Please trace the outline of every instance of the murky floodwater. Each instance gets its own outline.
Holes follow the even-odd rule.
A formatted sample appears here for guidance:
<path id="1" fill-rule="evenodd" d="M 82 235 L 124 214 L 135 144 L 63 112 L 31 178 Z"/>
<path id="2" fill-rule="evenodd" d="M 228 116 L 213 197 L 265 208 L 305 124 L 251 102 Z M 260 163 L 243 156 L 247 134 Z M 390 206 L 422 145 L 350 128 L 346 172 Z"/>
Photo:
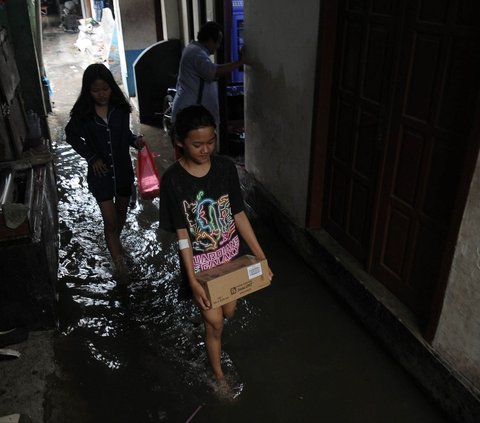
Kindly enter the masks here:
<path id="1" fill-rule="evenodd" d="M 207 402 L 215 401 L 203 340 L 203 327 L 199 313 L 191 302 L 179 301 L 177 297 L 179 266 L 174 238 L 158 231 L 158 200 L 139 202 L 129 211 L 122 239 L 127 254 L 131 277 L 127 287 L 119 288 L 112 274 L 112 266 L 103 236 L 103 227 L 99 209 L 87 188 L 85 162 L 66 144 L 59 143 L 56 147 L 59 192 L 60 240 L 59 282 L 60 286 L 60 336 L 57 344 L 74 357 L 64 357 L 66 361 L 75 361 L 70 370 L 80 389 L 79 395 L 86 397 L 93 421 L 124 421 L 133 422 L 184 421 L 196 410 Z M 225 327 L 229 332 L 243 331 L 257 312 L 244 299 L 239 305 L 238 319 Z M 230 357 L 224 352 L 222 357 L 228 377 L 235 387 L 236 396 L 241 396 L 243 384 Z"/>
<path id="2" fill-rule="evenodd" d="M 240 300 L 235 317 L 226 325 L 223 336 L 223 360 L 226 373 L 238 395 L 234 402 L 227 403 L 217 400 L 212 389 L 199 314 L 191 303 L 176 300 L 179 271 L 175 238 L 158 230 L 158 201 L 141 201 L 129 212 L 123 238 L 132 275 L 130 284 L 124 289 L 117 289 L 103 235 L 103 227 L 99 210 L 87 188 L 85 163 L 62 139 L 69 111 L 80 88 L 80 77 L 89 59 L 72 47 L 77 35 L 62 32 L 54 25 L 46 28 L 45 59 L 54 91 L 55 113 L 49 117 L 58 174 L 60 231 L 59 305 L 60 327 L 55 340 L 55 374 L 49 379 L 49 391 L 45 397 L 46 423 L 148 423 L 152 422 L 237 423 L 349 422 L 354 423 L 415 422 L 442 423 L 447 421 L 412 379 L 324 287 L 321 280 L 265 222 L 251 221 L 275 275 L 272 286 Z M 160 160 L 162 165 L 169 165 L 170 149 Z M 159 146 L 157 129 L 151 132 L 153 144 Z"/>

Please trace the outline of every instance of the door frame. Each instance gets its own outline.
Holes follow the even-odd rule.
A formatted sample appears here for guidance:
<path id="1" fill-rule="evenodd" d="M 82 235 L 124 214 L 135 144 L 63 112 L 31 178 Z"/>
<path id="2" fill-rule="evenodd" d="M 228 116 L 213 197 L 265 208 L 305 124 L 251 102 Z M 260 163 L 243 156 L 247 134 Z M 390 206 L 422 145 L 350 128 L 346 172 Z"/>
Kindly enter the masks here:
<path id="1" fill-rule="evenodd" d="M 333 74 L 335 62 L 336 35 L 338 12 L 338 5 L 336 0 L 326 0 L 321 2 L 320 9 L 318 41 L 316 68 L 317 81 L 315 82 L 312 130 L 312 140 L 310 152 L 310 172 L 308 184 L 306 219 L 306 226 L 313 229 L 322 228 L 322 216 L 325 190 L 324 188 L 326 176 L 325 167 L 326 169 L 329 126 L 330 122 L 330 111 L 332 98 Z"/>

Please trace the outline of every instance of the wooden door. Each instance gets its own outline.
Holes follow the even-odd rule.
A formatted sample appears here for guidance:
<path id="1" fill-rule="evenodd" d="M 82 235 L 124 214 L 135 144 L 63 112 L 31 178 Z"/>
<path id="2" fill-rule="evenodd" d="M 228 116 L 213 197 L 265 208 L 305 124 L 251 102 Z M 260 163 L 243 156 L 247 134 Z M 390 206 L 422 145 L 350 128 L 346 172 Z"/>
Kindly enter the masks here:
<path id="1" fill-rule="evenodd" d="M 431 303 L 439 278 L 439 270 L 446 253 L 446 241 L 452 228 L 452 213 L 458 202 L 462 171 L 469 160 L 469 137 L 479 89 L 480 73 L 480 4 L 479 0 L 451 1 L 425 0 L 410 2 L 406 13 L 397 87 L 392 110 L 392 125 L 387 145 L 382 190 L 380 194 L 378 228 L 375 239 L 372 261 L 372 273 L 413 308 L 422 323 L 428 319 Z"/>
<path id="2" fill-rule="evenodd" d="M 338 11 L 339 18 L 333 88 L 327 164 L 323 226 L 361 262 L 366 263 L 369 253 L 379 172 L 391 105 L 392 77 L 398 40 L 399 22 L 402 12 L 397 1 L 351 1 L 343 1 Z"/>
<path id="3" fill-rule="evenodd" d="M 338 24 L 325 181 L 325 199 L 322 214 L 324 228 L 350 252 L 363 263 L 366 269 L 393 292 L 414 311 L 422 324 L 428 321 L 434 296 L 440 282 L 440 270 L 445 259 L 451 258 L 452 247 L 446 240 L 456 238 L 461 212 L 454 218 L 453 211 L 465 207 L 460 194 L 470 182 L 465 176 L 465 169 L 473 167 L 478 151 L 469 136 L 473 123 L 480 82 L 480 3 L 476 0 L 453 1 L 445 0 L 344 0 L 338 7 Z"/>

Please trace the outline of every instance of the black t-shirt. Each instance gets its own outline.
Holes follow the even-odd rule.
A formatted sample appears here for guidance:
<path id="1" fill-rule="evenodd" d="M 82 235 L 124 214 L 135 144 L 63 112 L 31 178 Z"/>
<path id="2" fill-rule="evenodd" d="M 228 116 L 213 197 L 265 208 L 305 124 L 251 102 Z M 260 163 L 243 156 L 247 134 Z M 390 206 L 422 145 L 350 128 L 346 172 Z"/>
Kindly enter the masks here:
<path id="1" fill-rule="evenodd" d="M 189 235 L 192 246 L 195 272 L 215 267 L 244 253 L 245 249 L 238 233 L 234 220 L 234 215 L 245 210 L 237 171 L 234 163 L 229 159 L 217 156 L 211 156 L 211 169 L 205 176 L 199 178 L 191 175 L 177 162 L 168 168 L 162 177 L 160 193 L 160 227 L 169 231 L 175 231 L 179 229 L 186 229 Z"/>

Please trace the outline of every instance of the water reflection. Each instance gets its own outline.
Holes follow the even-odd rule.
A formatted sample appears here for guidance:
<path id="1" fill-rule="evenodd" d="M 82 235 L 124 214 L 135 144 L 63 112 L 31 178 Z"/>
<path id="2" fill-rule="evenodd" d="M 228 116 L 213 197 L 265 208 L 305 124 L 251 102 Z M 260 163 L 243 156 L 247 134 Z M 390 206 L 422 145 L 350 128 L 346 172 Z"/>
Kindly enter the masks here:
<path id="1" fill-rule="evenodd" d="M 100 212 L 87 187 L 85 165 L 67 144 L 60 143 L 56 146 L 59 192 L 60 238 L 59 268 L 61 316 L 60 326 L 62 339 L 58 341 L 69 354 L 64 360 L 77 360 L 78 388 L 92 405 L 96 421 L 102 417 L 109 421 L 184 421 L 200 405 L 212 400 L 212 384 L 203 338 L 203 327 L 198 311 L 191 303 L 177 300 L 179 265 L 174 238 L 160 239 L 158 231 L 158 199 L 151 202 L 141 202 L 129 211 L 122 239 L 131 273 L 131 281 L 125 289 L 119 289 L 112 275 L 112 267 L 103 237 L 103 228 Z M 258 310 L 251 309 L 247 301 L 240 300 L 236 321 L 227 324 L 226 329 L 233 337 L 251 325 Z M 235 387 L 235 395 L 239 396 L 244 387 L 230 355 L 223 351 L 222 356 L 227 376 Z M 110 408 L 112 403 L 118 404 L 115 409 Z M 121 401 L 127 395 L 128 401 Z"/>

